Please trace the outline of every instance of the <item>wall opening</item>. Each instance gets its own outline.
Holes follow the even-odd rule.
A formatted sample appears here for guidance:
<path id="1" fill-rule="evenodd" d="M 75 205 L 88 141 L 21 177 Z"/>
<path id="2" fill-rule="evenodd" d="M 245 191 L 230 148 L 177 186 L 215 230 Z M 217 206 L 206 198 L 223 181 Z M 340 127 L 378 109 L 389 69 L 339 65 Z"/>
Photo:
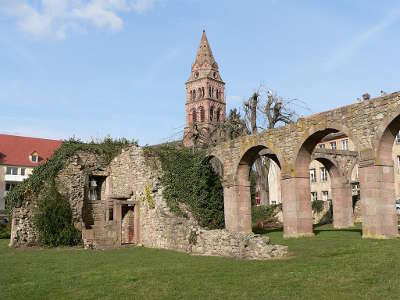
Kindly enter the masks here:
<path id="1" fill-rule="evenodd" d="M 121 206 L 121 214 L 122 218 L 121 225 L 121 244 L 133 244 L 136 242 L 135 231 L 135 205 L 133 204 L 124 204 L 122 205 Z"/>
<path id="2" fill-rule="evenodd" d="M 251 148 L 242 156 L 236 174 L 237 197 L 236 198 L 238 210 L 238 231 L 252 231 L 255 220 L 252 220 L 252 211 L 259 210 L 268 206 L 280 204 L 280 163 L 276 155 L 269 149 L 263 145 L 259 145 Z M 261 223 L 264 224 L 263 220 L 257 220 Z M 258 223 L 258 227 L 263 226 Z M 269 220 L 265 219 L 266 223 Z"/>

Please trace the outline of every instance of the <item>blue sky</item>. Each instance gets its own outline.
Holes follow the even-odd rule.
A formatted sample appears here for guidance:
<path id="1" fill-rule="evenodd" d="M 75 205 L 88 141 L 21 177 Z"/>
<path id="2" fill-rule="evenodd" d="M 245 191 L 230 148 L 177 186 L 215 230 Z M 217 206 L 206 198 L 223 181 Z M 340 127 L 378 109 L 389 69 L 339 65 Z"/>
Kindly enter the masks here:
<path id="1" fill-rule="evenodd" d="M 53 138 L 79 137 L 83 139 L 100 138 L 107 135 L 138 139 L 140 144 L 152 144 L 179 138 L 185 123 L 185 84 L 204 28 L 226 84 L 227 109 L 239 106 L 261 83 L 286 98 L 299 98 L 310 107 L 309 114 L 353 103 L 366 91 L 375 97 L 382 90 L 389 92 L 399 91 L 400 4 L 396 1 L 339 0 L 333 1 L 301 1 L 267 0 L 261 1 L 205 0 L 0 0 L 0 92 L 1 114 L 0 132 L 5 133 Z"/>

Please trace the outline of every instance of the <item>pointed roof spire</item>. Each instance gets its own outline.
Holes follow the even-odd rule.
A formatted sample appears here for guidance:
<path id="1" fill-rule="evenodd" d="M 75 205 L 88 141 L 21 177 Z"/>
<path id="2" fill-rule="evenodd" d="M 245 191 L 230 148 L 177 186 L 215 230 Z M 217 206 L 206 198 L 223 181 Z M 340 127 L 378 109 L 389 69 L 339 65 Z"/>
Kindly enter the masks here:
<path id="1" fill-rule="evenodd" d="M 201 39 L 194 64 L 195 66 L 196 64 L 200 67 L 207 63 L 211 66 L 216 65 L 216 62 L 214 58 L 204 29 L 203 28 L 203 33 Z"/>

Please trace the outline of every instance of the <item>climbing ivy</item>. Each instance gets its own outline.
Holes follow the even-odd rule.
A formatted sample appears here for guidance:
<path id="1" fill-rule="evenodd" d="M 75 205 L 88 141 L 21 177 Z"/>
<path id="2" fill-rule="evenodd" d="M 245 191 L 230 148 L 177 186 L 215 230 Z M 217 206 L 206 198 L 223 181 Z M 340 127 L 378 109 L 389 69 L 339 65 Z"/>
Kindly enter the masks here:
<path id="1" fill-rule="evenodd" d="M 186 204 L 188 208 L 201 226 L 212 229 L 224 227 L 223 188 L 219 177 L 214 171 L 206 158 L 205 152 L 201 150 L 193 150 L 182 147 L 176 144 L 165 144 L 153 147 L 144 147 L 145 154 L 154 154 L 160 159 L 163 172 L 161 180 L 163 187 L 163 195 L 169 208 L 175 213 L 182 216 L 183 214 L 180 208 L 181 203 Z"/>
<path id="2" fill-rule="evenodd" d="M 54 180 L 59 172 L 60 172 L 69 158 L 79 151 L 89 151 L 101 155 L 104 166 L 108 165 L 115 156 L 120 153 L 121 149 L 131 144 L 136 144 L 136 141 L 129 141 L 125 139 L 121 139 L 115 140 L 107 136 L 103 141 L 86 143 L 83 142 L 74 138 L 63 142 L 60 148 L 54 153 L 52 157 L 45 162 L 34 169 L 32 175 L 27 179 L 18 185 L 11 191 L 7 195 L 5 199 L 7 208 L 10 214 L 15 207 L 20 207 L 24 200 L 25 195 L 33 195 L 38 196 L 39 193 L 43 188 L 45 184 Z"/>
<path id="3" fill-rule="evenodd" d="M 148 184 L 146 184 L 144 191 L 144 200 L 146 200 L 148 204 L 151 209 L 154 209 L 155 207 L 154 201 L 152 195 L 151 196 L 150 185 Z"/>

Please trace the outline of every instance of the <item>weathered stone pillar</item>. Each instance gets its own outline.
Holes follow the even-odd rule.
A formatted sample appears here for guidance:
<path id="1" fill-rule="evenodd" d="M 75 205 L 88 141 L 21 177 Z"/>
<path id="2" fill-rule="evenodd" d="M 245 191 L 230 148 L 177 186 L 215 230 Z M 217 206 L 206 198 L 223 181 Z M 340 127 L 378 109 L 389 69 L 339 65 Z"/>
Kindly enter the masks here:
<path id="1" fill-rule="evenodd" d="M 338 229 L 351 227 L 354 226 L 353 210 L 352 203 L 352 189 L 351 184 L 347 178 L 343 176 L 339 177 L 331 177 L 332 179 L 331 189 L 332 193 L 333 215 L 333 226 Z"/>
<path id="2" fill-rule="evenodd" d="M 237 231 L 237 226 L 235 222 L 237 218 L 236 211 L 237 213 L 237 204 L 235 200 L 236 199 L 235 194 L 235 188 L 233 184 L 234 183 L 229 180 L 224 180 L 222 184 L 223 184 L 224 205 L 224 209 L 225 227 L 228 231 L 235 232 Z"/>
<path id="3" fill-rule="evenodd" d="M 251 200 L 250 181 L 248 180 L 245 182 L 239 182 L 239 185 L 237 186 L 238 194 L 237 192 L 238 198 L 237 197 L 238 204 L 238 232 L 252 232 L 251 208 Z"/>
<path id="4" fill-rule="evenodd" d="M 360 192 L 361 202 L 362 222 L 363 238 L 396 238 L 398 235 L 398 218 L 396 213 L 395 204 L 394 175 L 393 165 L 389 166 L 379 165 L 367 165 L 360 163 Z"/>
<path id="5" fill-rule="evenodd" d="M 309 178 L 293 177 L 282 178 L 281 184 L 282 190 L 282 206 L 283 214 L 284 236 L 286 238 L 292 237 L 313 236 L 311 199 L 310 192 Z"/>
<path id="6" fill-rule="evenodd" d="M 251 219 L 251 210 L 250 185 L 249 181 L 245 182 L 238 182 L 234 184 L 233 180 L 224 180 L 223 184 L 224 190 L 224 205 L 225 227 L 228 231 L 235 232 L 252 232 Z"/>

